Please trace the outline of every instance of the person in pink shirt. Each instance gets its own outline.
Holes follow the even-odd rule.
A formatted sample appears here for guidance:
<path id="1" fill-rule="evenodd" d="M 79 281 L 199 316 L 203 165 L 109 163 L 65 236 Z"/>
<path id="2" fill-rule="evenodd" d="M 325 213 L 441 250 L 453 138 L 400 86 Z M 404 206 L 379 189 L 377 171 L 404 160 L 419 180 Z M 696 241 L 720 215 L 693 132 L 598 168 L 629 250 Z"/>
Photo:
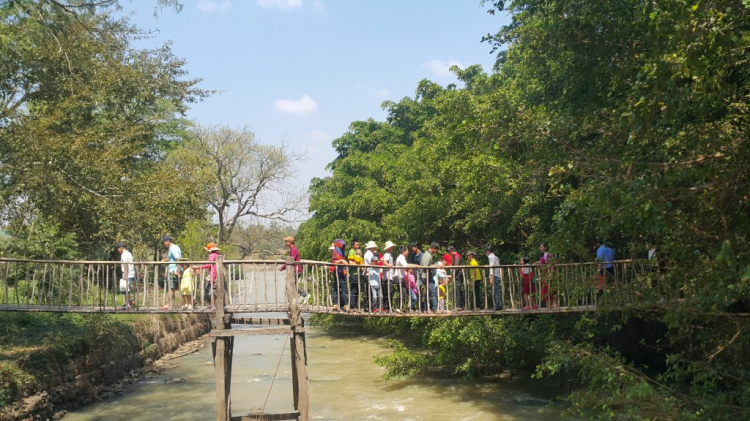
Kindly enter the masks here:
<path id="1" fill-rule="evenodd" d="M 295 276 L 298 284 L 297 288 L 298 290 L 298 294 L 303 298 L 302 303 L 307 304 L 309 300 L 309 296 L 301 284 L 304 281 L 301 279 L 303 270 L 302 265 L 294 265 Z M 295 238 L 292 236 L 287 236 L 282 239 L 285 241 L 285 247 L 289 248 L 290 252 L 290 256 L 295 263 L 301 261 L 301 256 L 295 244 Z M 286 265 L 282 265 L 279 267 L 279 271 L 284 271 L 287 269 Z"/>
<path id="2" fill-rule="evenodd" d="M 216 282 L 217 275 L 217 268 L 215 263 L 209 263 L 196 268 L 200 270 L 206 269 L 210 270 L 208 282 L 204 283 L 204 300 L 213 302 L 213 294 L 211 294 L 215 280 Z M 209 253 L 208 260 L 212 262 L 216 262 L 219 255 L 220 250 L 214 242 L 209 242 L 205 248 Z"/>

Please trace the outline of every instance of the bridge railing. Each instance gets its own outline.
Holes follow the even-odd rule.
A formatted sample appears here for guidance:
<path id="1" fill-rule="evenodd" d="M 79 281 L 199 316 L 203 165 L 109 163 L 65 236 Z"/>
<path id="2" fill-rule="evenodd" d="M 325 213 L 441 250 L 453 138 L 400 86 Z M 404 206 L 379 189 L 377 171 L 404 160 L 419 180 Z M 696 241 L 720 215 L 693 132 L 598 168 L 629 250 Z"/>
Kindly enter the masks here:
<path id="1" fill-rule="evenodd" d="M 327 262 L 303 261 L 284 267 L 284 261 L 225 261 L 227 308 L 234 312 L 287 311 L 288 304 L 285 294 L 285 270 L 297 273 L 300 306 L 302 311 L 319 313 L 344 312 L 378 314 L 384 310 L 392 314 L 469 311 L 476 312 L 492 312 L 496 308 L 494 289 L 489 272 L 492 268 L 500 279 L 498 290 L 500 300 L 505 311 L 522 311 L 529 303 L 532 307 L 585 310 L 602 305 L 618 306 L 675 298 L 675 293 L 667 289 L 658 268 L 644 261 L 618 261 L 608 270 L 601 271 L 598 263 L 561 263 L 544 266 L 503 265 L 496 267 L 449 266 L 445 268 L 448 277 L 443 296 L 434 280 L 436 267 L 409 266 L 405 268 L 373 266 L 335 265 Z M 0 259 L 0 309 L 32 311 L 115 311 L 124 309 L 126 295 L 120 284 L 122 263 L 109 261 L 71 261 Z M 182 309 L 180 285 L 172 298 L 169 262 L 135 262 L 135 283 L 129 287 L 134 309 L 158 310 L 170 305 L 172 311 Z M 193 284 L 186 292 L 193 311 L 208 311 L 213 303 L 212 280 L 210 268 L 212 261 L 178 262 L 193 268 Z M 527 303 L 524 298 L 524 283 L 533 302 Z M 408 285 L 408 274 L 415 276 L 414 285 Z M 370 269 L 381 272 L 371 278 Z"/>
<path id="2" fill-rule="evenodd" d="M 445 283 L 445 293 L 440 292 L 435 277 L 436 266 L 415 266 L 387 268 L 380 266 L 334 264 L 324 262 L 304 261 L 297 264 L 303 268 L 299 273 L 299 288 L 302 295 L 302 311 L 321 312 L 381 313 L 401 314 L 463 311 L 472 312 L 492 312 L 499 307 L 495 302 L 498 297 L 504 311 L 518 311 L 544 309 L 574 310 L 585 311 L 597 306 L 609 306 L 616 307 L 674 298 L 674 292 L 668 290 L 657 267 L 648 261 L 623 260 L 614 262 L 609 269 L 600 267 L 600 263 L 561 263 L 550 265 L 453 266 L 443 267 L 449 277 Z M 403 280 L 407 273 L 414 275 L 416 285 L 412 288 Z M 494 290 L 494 276 L 499 277 L 498 295 Z M 371 275 L 370 269 L 377 271 L 379 275 Z M 374 292 L 370 285 L 377 285 Z M 524 296 L 528 291 L 529 302 Z"/>

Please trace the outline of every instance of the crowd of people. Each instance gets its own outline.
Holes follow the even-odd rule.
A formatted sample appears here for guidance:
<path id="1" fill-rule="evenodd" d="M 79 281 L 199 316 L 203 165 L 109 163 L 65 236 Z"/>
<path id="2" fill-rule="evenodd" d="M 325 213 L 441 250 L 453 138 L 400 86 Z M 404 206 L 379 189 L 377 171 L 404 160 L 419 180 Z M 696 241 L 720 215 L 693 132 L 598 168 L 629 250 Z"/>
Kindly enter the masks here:
<path id="1" fill-rule="evenodd" d="M 426 312 L 447 312 L 449 297 L 454 310 L 503 310 L 500 260 L 489 246 L 484 249 L 489 268 L 480 268 L 475 251 L 466 251 L 465 257 L 452 246 L 448 246 L 443 253 L 439 244 L 434 242 L 425 249 L 418 243 L 413 243 L 408 246 L 398 246 L 390 241 L 386 241 L 380 254 L 378 244 L 371 240 L 363 245 L 358 239 L 352 240 L 348 249 L 345 240 L 337 239 L 330 246 L 333 280 L 333 310 L 354 311 L 389 312 L 419 311 Z M 549 307 L 555 306 L 554 295 L 545 281 L 541 280 L 541 293 L 537 294 L 536 284 L 530 267 L 521 267 L 524 284 L 523 291 L 527 305 L 522 310 L 538 309 L 537 300 L 546 302 Z M 542 279 L 551 268 L 551 257 L 546 244 L 540 244 L 541 257 L 538 264 L 542 266 Z M 301 260 L 293 237 L 286 237 L 285 241 L 295 262 Z M 489 299 L 485 300 L 483 270 L 486 270 Z M 520 264 L 529 266 L 529 259 L 523 258 Z M 301 265 L 297 265 L 296 270 L 301 271 Z"/>
<path id="2" fill-rule="evenodd" d="M 186 263 L 190 260 L 183 257 L 181 248 L 175 243 L 171 236 L 166 235 L 161 238 L 161 242 L 167 253 L 167 257 L 163 262 L 169 262 L 163 284 L 163 288 L 169 292 L 165 294 L 161 310 L 171 310 L 176 304 L 178 292 L 179 292 L 181 310 L 192 310 L 193 308 L 199 271 L 208 270 L 208 276 L 204 285 L 203 296 L 204 300 L 210 303 L 213 295 L 212 291 L 217 275 L 217 270 L 215 262 L 221 250 L 215 243 L 210 242 L 204 248 L 208 254 L 208 263 L 197 267 Z M 121 242 L 114 247 L 120 255 L 122 278 L 120 282 L 120 290 L 125 294 L 125 303 L 121 310 L 131 310 L 136 307 L 137 299 L 136 270 L 133 258 L 125 243 Z"/>
<path id="3" fill-rule="evenodd" d="M 353 311 L 396 312 L 410 311 L 437 312 L 447 311 L 450 290 L 451 308 L 457 311 L 468 310 L 503 310 L 501 287 L 501 262 L 489 245 L 484 250 L 487 260 L 486 268 L 480 268 L 475 251 L 467 251 L 463 256 L 451 245 L 442 252 L 439 243 L 433 242 L 425 249 L 417 242 L 401 247 L 387 240 L 380 254 L 377 242 L 369 241 L 363 245 L 358 239 L 353 239 L 348 248 L 345 240 L 337 239 L 330 246 L 333 280 L 333 310 Z M 210 264 L 191 266 L 171 237 L 167 235 L 160 240 L 168 255 L 164 262 L 169 262 L 164 283 L 165 295 L 162 311 L 175 307 L 179 290 L 181 310 L 193 309 L 198 271 L 210 271 L 202 291 L 204 300 L 211 301 L 213 288 L 217 275 L 216 261 L 220 251 L 215 243 L 208 243 L 205 248 Z M 549 273 L 554 267 L 547 243 L 539 245 L 540 255 L 538 262 L 533 263 L 526 257 L 519 259 L 519 275 L 523 282 L 522 293 L 525 305 L 521 310 L 532 310 L 544 305 L 555 307 L 554 293 L 547 282 Z M 125 294 L 124 310 L 132 309 L 136 304 L 136 274 L 132 255 L 123 242 L 114 246 L 120 255 L 122 272 L 121 287 Z M 596 253 L 601 281 L 596 287 L 602 292 L 607 277 L 614 275 L 615 250 L 602 241 Z M 309 295 L 303 286 L 302 265 L 293 265 L 298 282 L 298 292 L 304 305 L 308 303 Z M 293 236 L 283 237 L 293 262 L 302 261 Z M 540 279 L 536 279 L 532 265 L 539 266 Z M 655 250 L 649 250 L 649 258 L 655 255 Z M 283 264 L 278 270 L 283 271 L 288 268 Z M 486 283 L 482 270 L 486 270 Z"/>

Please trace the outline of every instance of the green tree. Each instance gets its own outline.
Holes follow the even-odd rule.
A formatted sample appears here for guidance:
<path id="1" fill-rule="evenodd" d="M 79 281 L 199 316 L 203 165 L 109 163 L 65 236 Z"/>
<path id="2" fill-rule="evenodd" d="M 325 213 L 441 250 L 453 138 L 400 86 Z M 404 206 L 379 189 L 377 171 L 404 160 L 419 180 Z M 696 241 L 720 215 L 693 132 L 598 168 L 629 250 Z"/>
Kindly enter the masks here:
<path id="1" fill-rule="evenodd" d="M 152 50 L 135 50 L 130 43 L 142 33 L 125 19 L 112 17 L 117 2 L 59 2 L 3 1 L 0 5 L 0 73 L 0 136 L 3 140 L 0 164 L 0 189 L 6 214 L 21 205 L 31 208 L 41 217 L 58 225 L 61 232 L 74 234 L 85 251 L 100 250 L 117 240 L 155 242 L 153 234 L 178 231 L 186 218 L 202 213 L 189 186 L 174 182 L 175 176 L 164 164 L 165 153 L 180 142 L 184 124 L 174 118 L 186 110 L 186 104 L 201 99 L 207 92 L 196 89 L 197 79 L 185 79 L 184 61 L 175 57 L 167 46 Z"/>

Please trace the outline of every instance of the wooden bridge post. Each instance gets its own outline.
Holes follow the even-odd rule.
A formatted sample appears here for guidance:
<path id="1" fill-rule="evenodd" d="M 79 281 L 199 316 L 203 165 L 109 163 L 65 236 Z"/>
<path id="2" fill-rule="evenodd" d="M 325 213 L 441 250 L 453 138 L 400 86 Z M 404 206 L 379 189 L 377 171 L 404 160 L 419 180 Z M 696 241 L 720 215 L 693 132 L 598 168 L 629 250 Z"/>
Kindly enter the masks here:
<path id="1" fill-rule="evenodd" d="M 230 336 L 217 336 L 213 345 L 213 352 L 216 380 L 217 421 L 231 421 L 231 375 L 234 337 Z M 225 315 L 225 297 L 226 273 L 223 256 L 219 255 L 216 262 L 217 276 L 214 287 L 216 288 L 215 313 L 215 330 L 222 330 L 231 329 L 231 315 Z"/>
<path id="2" fill-rule="evenodd" d="M 294 260 L 290 257 L 286 257 L 286 286 L 285 290 L 289 308 L 290 325 L 292 333 L 292 340 L 290 341 L 292 378 L 293 383 L 294 405 L 299 414 L 299 421 L 310 421 L 310 416 L 309 409 L 308 378 L 306 369 L 307 361 L 305 339 L 305 334 L 303 328 L 303 322 L 298 303 L 297 269 Z"/>

